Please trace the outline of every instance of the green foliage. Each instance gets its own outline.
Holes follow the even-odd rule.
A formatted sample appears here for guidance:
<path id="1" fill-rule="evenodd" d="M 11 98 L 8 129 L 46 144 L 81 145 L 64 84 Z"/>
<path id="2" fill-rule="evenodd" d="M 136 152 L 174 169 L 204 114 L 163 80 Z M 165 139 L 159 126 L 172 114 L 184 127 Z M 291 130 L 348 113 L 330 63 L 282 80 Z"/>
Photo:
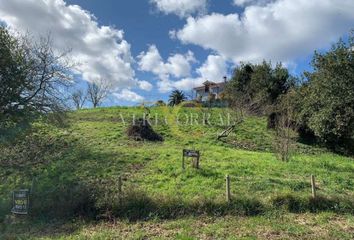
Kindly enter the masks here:
<path id="1" fill-rule="evenodd" d="M 354 133 L 354 53 L 353 49 L 354 37 L 352 34 L 347 44 L 341 40 L 331 48 L 331 50 L 325 53 L 315 52 L 312 62 L 313 72 L 305 72 L 308 81 L 302 88 L 300 92 L 301 96 L 300 107 L 301 123 L 313 131 L 315 135 L 325 142 L 333 146 L 342 141 L 353 139 Z"/>
<path id="2" fill-rule="evenodd" d="M 156 101 L 155 105 L 159 107 L 166 106 L 166 104 L 163 100 L 159 100 L 157 101 Z"/>
<path id="3" fill-rule="evenodd" d="M 287 92 L 289 88 L 293 85 L 295 81 L 293 77 L 291 77 L 287 69 L 283 67 L 281 63 L 277 64 L 273 69 L 271 64 L 265 61 L 261 64 L 245 64 L 241 63 L 241 65 L 235 69 L 231 81 L 227 84 L 226 91 L 226 98 L 230 101 L 232 105 L 238 104 L 239 106 L 256 113 L 264 113 L 268 106 L 272 105 L 275 103 L 279 96 Z"/>
<path id="4" fill-rule="evenodd" d="M 187 99 L 187 98 L 183 92 L 178 90 L 175 90 L 170 94 L 169 99 L 169 106 L 175 106 L 181 103 Z"/>
<path id="5" fill-rule="evenodd" d="M 23 96 L 21 96 L 23 89 L 26 89 L 28 87 L 25 80 L 26 76 L 26 72 L 28 68 L 28 64 L 27 60 L 25 56 L 25 50 L 18 39 L 12 36 L 6 28 L 0 27 L 0 93 L 0 119 L 4 120 L 5 110 L 12 113 L 16 110 L 16 106 L 12 104 L 21 102 Z"/>

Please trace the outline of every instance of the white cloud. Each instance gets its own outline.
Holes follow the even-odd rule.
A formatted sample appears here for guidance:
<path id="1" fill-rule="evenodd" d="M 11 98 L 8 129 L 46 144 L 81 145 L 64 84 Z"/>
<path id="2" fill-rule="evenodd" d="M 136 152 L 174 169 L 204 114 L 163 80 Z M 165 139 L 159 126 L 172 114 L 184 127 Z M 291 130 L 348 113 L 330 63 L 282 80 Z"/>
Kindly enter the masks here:
<path id="1" fill-rule="evenodd" d="M 138 81 L 137 83 L 139 88 L 146 91 L 151 91 L 153 87 L 153 86 L 150 82 L 146 81 Z"/>
<path id="2" fill-rule="evenodd" d="M 224 58 L 218 55 L 209 55 L 207 59 L 203 65 L 196 70 L 199 75 L 204 79 L 212 81 L 217 82 L 221 81 L 226 74 L 227 72 L 227 66 L 226 62 Z"/>
<path id="3" fill-rule="evenodd" d="M 19 31 L 24 32 L 29 31 L 35 37 L 51 33 L 55 50 L 61 51 L 68 48 L 72 49 L 71 55 L 74 61 L 82 63 L 76 68 L 82 74 L 84 79 L 92 82 L 100 78 L 104 79 L 109 82 L 114 88 L 127 87 L 136 85 L 135 74 L 131 66 L 133 60 L 130 50 L 130 44 L 123 37 L 123 31 L 110 26 L 99 26 L 94 16 L 87 11 L 76 5 L 68 5 L 62 0 L 0 0 L 0 21 L 4 21 L 9 26 Z"/>
<path id="4" fill-rule="evenodd" d="M 258 0 L 233 0 L 233 4 L 237 6 L 243 6 L 250 3 L 257 1 Z"/>
<path id="5" fill-rule="evenodd" d="M 155 5 L 158 10 L 166 14 L 175 14 L 179 16 L 180 17 L 184 17 L 189 16 L 194 13 L 205 13 L 207 8 L 207 0 L 150 0 L 151 3 Z"/>
<path id="6" fill-rule="evenodd" d="M 185 91 L 189 91 L 193 88 L 199 86 L 207 80 L 215 82 L 219 82 L 223 81 L 223 77 L 227 74 L 227 64 L 224 58 L 218 55 L 209 55 L 204 63 L 200 67 L 196 69 L 197 77 L 194 78 L 190 77 L 183 78 L 176 81 L 169 80 L 165 80 L 158 83 L 159 90 L 162 92 L 168 92 L 174 89 L 184 90 Z"/>
<path id="7" fill-rule="evenodd" d="M 233 4 L 237 6 L 244 7 L 250 5 L 262 5 L 272 2 L 277 1 L 275 0 L 233 0 Z"/>
<path id="8" fill-rule="evenodd" d="M 235 62 L 244 61 L 259 61 L 265 59 L 269 59 L 275 61 L 281 61 L 290 62 L 312 53 L 315 49 L 328 47 L 330 42 L 335 41 L 341 36 L 346 33 L 353 27 L 354 17 L 354 1 L 350 0 L 343 0 L 339 1 L 333 0 L 300 0 L 296 1 L 292 0 L 277 0 L 277 1 L 262 5 L 247 6 L 242 14 L 243 15 L 233 14 L 224 15 L 215 13 L 197 18 L 189 17 L 184 27 L 180 30 L 175 32 L 176 37 L 186 44 L 195 44 L 215 51 L 219 54 L 227 59 Z"/>
<path id="9" fill-rule="evenodd" d="M 191 63 L 195 62 L 194 54 L 190 51 L 183 55 L 181 54 L 176 54 L 172 55 L 168 58 L 166 62 L 164 62 L 156 46 L 152 44 L 146 52 L 141 52 L 138 57 L 139 61 L 138 62 L 140 70 L 145 71 L 151 72 L 158 76 L 161 80 L 165 80 L 172 76 L 179 78 L 180 77 L 186 77 L 190 75 L 191 69 Z"/>
<path id="10" fill-rule="evenodd" d="M 185 78 L 175 81 L 163 81 L 158 84 L 160 92 L 161 92 L 165 93 L 174 90 L 172 89 L 177 89 L 182 90 L 187 92 L 192 91 L 193 88 L 198 86 L 202 85 L 202 83 L 206 81 L 204 78 L 200 77 L 195 77 L 197 78 Z"/>
<path id="11" fill-rule="evenodd" d="M 168 79 L 164 80 L 157 82 L 157 85 L 159 92 L 164 93 L 170 92 L 171 90 L 175 89 L 175 86 L 173 85 L 173 81 L 172 81 Z"/>
<path id="12" fill-rule="evenodd" d="M 176 54 L 169 57 L 165 66 L 167 70 L 167 72 L 175 76 L 176 77 L 181 77 L 188 76 L 190 75 L 191 67 L 191 63 L 195 62 L 194 54 L 190 51 L 189 51 L 184 55 L 180 54 Z"/>
<path id="13" fill-rule="evenodd" d="M 124 89 L 119 93 L 113 93 L 112 95 L 119 100 L 122 100 L 132 102 L 140 102 L 144 100 L 144 97 L 128 89 Z"/>
<path id="14" fill-rule="evenodd" d="M 162 59 L 160 55 L 158 50 L 155 45 L 151 45 L 148 50 L 149 51 L 143 52 L 141 52 L 138 57 L 140 70 L 146 71 L 150 71 L 156 74 L 157 75 L 163 74 L 162 67 L 163 69 L 163 64 Z"/>

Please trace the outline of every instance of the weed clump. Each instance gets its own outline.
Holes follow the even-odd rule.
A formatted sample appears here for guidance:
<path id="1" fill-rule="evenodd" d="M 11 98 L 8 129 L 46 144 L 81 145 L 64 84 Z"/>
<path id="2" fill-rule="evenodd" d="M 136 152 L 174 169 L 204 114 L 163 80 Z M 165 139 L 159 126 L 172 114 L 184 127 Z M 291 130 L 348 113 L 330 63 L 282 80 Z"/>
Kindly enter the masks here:
<path id="1" fill-rule="evenodd" d="M 102 212 L 101 217 L 112 219 L 116 218 L 121 219 L 127 219 L 131 221 L 154 219 L 174 219 L 187 216 L 199 216 L 203 215 L 214 216 L 223 216 L 227 215 L 244 216 L 255 216 L 263 214 L 266 210 L 266 206 L 264 204 L 257 200 L 245 198 L 235 199 L 230 203 L 203 198 L 190 201 L 187 201 L 177 197 L 157 196 L 152 197 L 142 191 L 130 191 L 121 196 L 120 201 L 107 202 L 101 209 Z"/>
<path id="2" fill-rule="evenodd" d="M 317 196 L 316 198 L 308 197 L 304 197 L 298 196 L 291 194 L 283 194 L 276 196 L 271 200 L 273 207 L 277 209 L 282 208 L 290 212 L 296 213 L 307 212 L 313 212 L 315 213 L 323 211 L 330 211 L 338 213 L 345 213 L 354 214 L 354 201 L 343 198 L 330 196 Z"/>
<path id="3" fill-rule="evenodd" d="M 150 141 L 163 141 L 163 137 L 154 131 L 148 120 L 139 118 L 141 119 L 136 120 L 131 126 L 128 127 L 127 131 L 127 135 L 137 141 L 147 140 Z"/>

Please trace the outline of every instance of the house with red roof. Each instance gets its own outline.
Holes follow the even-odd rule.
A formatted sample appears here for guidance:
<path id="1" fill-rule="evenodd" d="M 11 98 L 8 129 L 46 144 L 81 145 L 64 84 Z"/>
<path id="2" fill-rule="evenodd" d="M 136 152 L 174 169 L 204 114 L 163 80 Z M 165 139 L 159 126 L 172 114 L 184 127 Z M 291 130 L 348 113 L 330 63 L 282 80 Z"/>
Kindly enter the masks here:
<path id="1" fill-rule="evenodd" d="M 212 97 L 215 99 L 221 99 L 221 95 L 223 92 L 225 88 L 226 82 L 226 77 L 224 77 L 224 81 L 223 82 L 219 82 L 205 81 L 202 86 L 200 86 L 193 88 L 193 89 L 195 93 L 195 99 L 201 100 L 203 102 L 207 101 Z"/>

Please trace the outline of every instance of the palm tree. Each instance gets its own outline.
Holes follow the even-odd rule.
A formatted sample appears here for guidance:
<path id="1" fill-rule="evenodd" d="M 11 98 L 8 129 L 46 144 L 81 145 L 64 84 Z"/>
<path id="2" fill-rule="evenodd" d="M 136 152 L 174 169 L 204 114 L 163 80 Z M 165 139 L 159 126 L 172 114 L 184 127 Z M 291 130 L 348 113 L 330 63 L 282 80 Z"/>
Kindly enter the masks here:
<path id="1" fill-rule="evenodd" d="M 170 94 L 169 99 L 169 106 L 174 106 L 179 104 L 187 99 L 183 92 L 178 90 L 175 90 Z"/>

